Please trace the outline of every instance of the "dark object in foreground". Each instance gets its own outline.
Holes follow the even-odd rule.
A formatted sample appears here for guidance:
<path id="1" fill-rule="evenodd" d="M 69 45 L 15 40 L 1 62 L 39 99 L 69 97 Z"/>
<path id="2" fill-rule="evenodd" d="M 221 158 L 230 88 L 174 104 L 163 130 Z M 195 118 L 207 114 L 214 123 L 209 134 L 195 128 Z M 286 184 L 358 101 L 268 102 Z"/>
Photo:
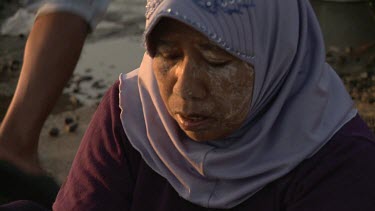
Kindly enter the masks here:
<path id="1" fill-rule="evenodd" d="M 3 211 L 46 211 L 50 210 L 34 202 L 25 200 L 21 200 L 19 201 L 11 202 L 7 204 L 0 205 L 0 210 Z"/>
<path id="2" fill-rule="evenodd" d="M 55 181 L 54 179 L 46 175 L 31 175 L 23 172 L 13 165 L 6 161 L 0 161 L 0 204 L 8 203 L 9 202 L 19 200 L 30 200 L 35 202 L 46 207 L 47 208 L 51 208 L 59 189 L 59 185 Z"/>

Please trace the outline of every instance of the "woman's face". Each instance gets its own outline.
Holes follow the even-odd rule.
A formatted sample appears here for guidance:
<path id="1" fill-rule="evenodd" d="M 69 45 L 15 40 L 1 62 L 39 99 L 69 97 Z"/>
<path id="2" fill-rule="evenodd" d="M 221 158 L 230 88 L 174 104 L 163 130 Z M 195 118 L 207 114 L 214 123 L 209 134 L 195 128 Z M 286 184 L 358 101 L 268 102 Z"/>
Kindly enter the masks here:
<path id="1" fill-rule="evenodd" d="M 192 139 L 198 141 L 212 140 L 225 137 L 239 128 L 244 121 L 250 109 L 252 95 L 254 76 L 253 68 L 248 64 L 231 55 L 217 46 L 200 33 L 184 24 L 170 19 L 163 19 L 156 27 L 150 36 L 152 45 L 151 49 L 153 57 L 153 69 L 159 88 L 161 96 L 169 113 L 176 121 L 182 130 Z"/>

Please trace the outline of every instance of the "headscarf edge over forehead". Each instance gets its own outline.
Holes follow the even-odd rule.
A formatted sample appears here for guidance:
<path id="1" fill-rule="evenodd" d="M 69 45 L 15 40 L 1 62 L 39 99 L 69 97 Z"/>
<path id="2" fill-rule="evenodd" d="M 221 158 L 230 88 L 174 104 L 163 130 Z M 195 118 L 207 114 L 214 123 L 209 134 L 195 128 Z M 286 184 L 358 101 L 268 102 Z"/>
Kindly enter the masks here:
<path id="1" fill-rule="evenodd" d="M 186 24 L 205 35 L 209 39 L 228 52 L 245 61 L 251 63 L 254 58 L 253 49 L 251 49 L 252 45 L 252 31 L 249 27 L 244 33 L 238 33 L 235 35 L 226 33 L 232 38 L 225 37 L 222 32 L 227 30 L 225 25 L 213 24 L 212 20 L 223 14 L 230 14 L 243 13 L 242 9 L 250 12 L 250 8 L 255 7 L 253 0 L 241 0 L 242 4 L 236 3 L 240 1 L 233 0 L 231 1 L 216 1 L 194 0 L 195 4 L 188 4 L 192 2 L 190 1 L 186 4 L 180 4 L 179 2 L 164 0 L 157 0 L 155 1 L 148 1 L 148 4 L 146 14 L 146 29 L 144 33 L 144 41 L 147 49 L 148 36 L 157 24 L 161 18 L 166 17 L 171 18 Z M 233 42 L 233 38 L 237 39 L 244 40 L 241 45 L 245 44 L 245 48 L 240 48 L 244 46 L 234 46 L 240 44 Z M 226 18 L 222 19 L 227 26 L 232 23 L 223 20 Z M 160 4 L 168 4 L 168 7 L 164 6 L 164 7 Z M 232 16 L 236 18 L 230 21 L 236 21 L 237 16 Z M 224 2 L 228 6 L 221 6 Z M 207 16 L 207 11 L 211 15 Z M 207 6 L 209 3 L 210 7 Z"/>
<path id="2" fill-rule="evenodd" d="M 177 124 L 168 113 L 160 95 L 152 69 L 152 59 L 146 53 L 138 71 L 127 75 L 120 75 L 120 106 L 122 110 L 121 117 L 124 129 L 133 147 L 138 150 L 147 164 L 167 180 L 184 199 L 204 207 L 217 208 L 232 208 L 253 195 L 264 186 L 288 173 L 305 159 L 313 155 L 347 122 L 354 117 L 357 112 L 339 77 L 325 61 L 324 45 L 318 23 L 308 0 L 160 0 L 149 1 L 145 36 L 146 38 L 162 17 L 173 18 L 193 27 L 228 52 L 253 65 L 255 72 L 255 83 L 251 111 L 244 125 L 228 138 L 214 142 L 227 142 L 226 147 L 218 147 L 214 144 L 194 142 L 181 132 Z"/>

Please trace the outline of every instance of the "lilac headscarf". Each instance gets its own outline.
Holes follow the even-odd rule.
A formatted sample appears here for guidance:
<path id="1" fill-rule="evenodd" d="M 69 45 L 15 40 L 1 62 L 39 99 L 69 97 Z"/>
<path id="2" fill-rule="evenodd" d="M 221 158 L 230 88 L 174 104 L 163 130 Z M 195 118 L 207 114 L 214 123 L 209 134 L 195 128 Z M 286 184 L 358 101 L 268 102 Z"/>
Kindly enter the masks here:
<path id="1" fill-rule="evenodd" d="M 215 208 L 231 208 L 246 200 L 269 183 L 285 175 L 305 159 L 313 155 L 347 122 L 356 115 L 356 110 L 340 79 L 325 61 L 325 52 L 319 26 L 308 0 L 155 0 L 148 2 L 145 38 L 147 43 L 148 36 L 160 19 L 164 17 L 173 18 L 194 28 L 231 54 L 253 65 L 255 72 L 255 81 L 251 109 L 244 125 L 228 137 L 222 139 L 200 143 L 194 141 L 187 137 L 168 113 L 161 98 L 152 69 L 152 58 L 145 54 L 140 68 L 126 75 L 121 75 L 120 98 L 121 116 L 123 127 L 131 143 L 140 153 L 148 165 L 167 180 L 184 199 L 204 207 Z"/>

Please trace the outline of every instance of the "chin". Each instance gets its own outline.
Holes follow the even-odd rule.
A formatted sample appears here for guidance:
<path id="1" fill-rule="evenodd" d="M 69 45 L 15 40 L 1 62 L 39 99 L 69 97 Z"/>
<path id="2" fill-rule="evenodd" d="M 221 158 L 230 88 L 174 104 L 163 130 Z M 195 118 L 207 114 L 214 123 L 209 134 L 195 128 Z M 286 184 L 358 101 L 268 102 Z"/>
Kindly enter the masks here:
<path id="1" fill-rule="evenodd" d="M 194 132 L 190 131 L 183 131 L 189 138 L 197 142 L 202 142 L 207 141 L 209 140 L 207 136 L 201 133 Z"/>
<path id="2" fill-rule="evenodd" d="M 221 138 L 224 137 L 217 133 L 207 132 L 200 132 L 184 131 L 185 134 L 191 139 L 197 142 L 203 142 L 210 141 Z"/>

